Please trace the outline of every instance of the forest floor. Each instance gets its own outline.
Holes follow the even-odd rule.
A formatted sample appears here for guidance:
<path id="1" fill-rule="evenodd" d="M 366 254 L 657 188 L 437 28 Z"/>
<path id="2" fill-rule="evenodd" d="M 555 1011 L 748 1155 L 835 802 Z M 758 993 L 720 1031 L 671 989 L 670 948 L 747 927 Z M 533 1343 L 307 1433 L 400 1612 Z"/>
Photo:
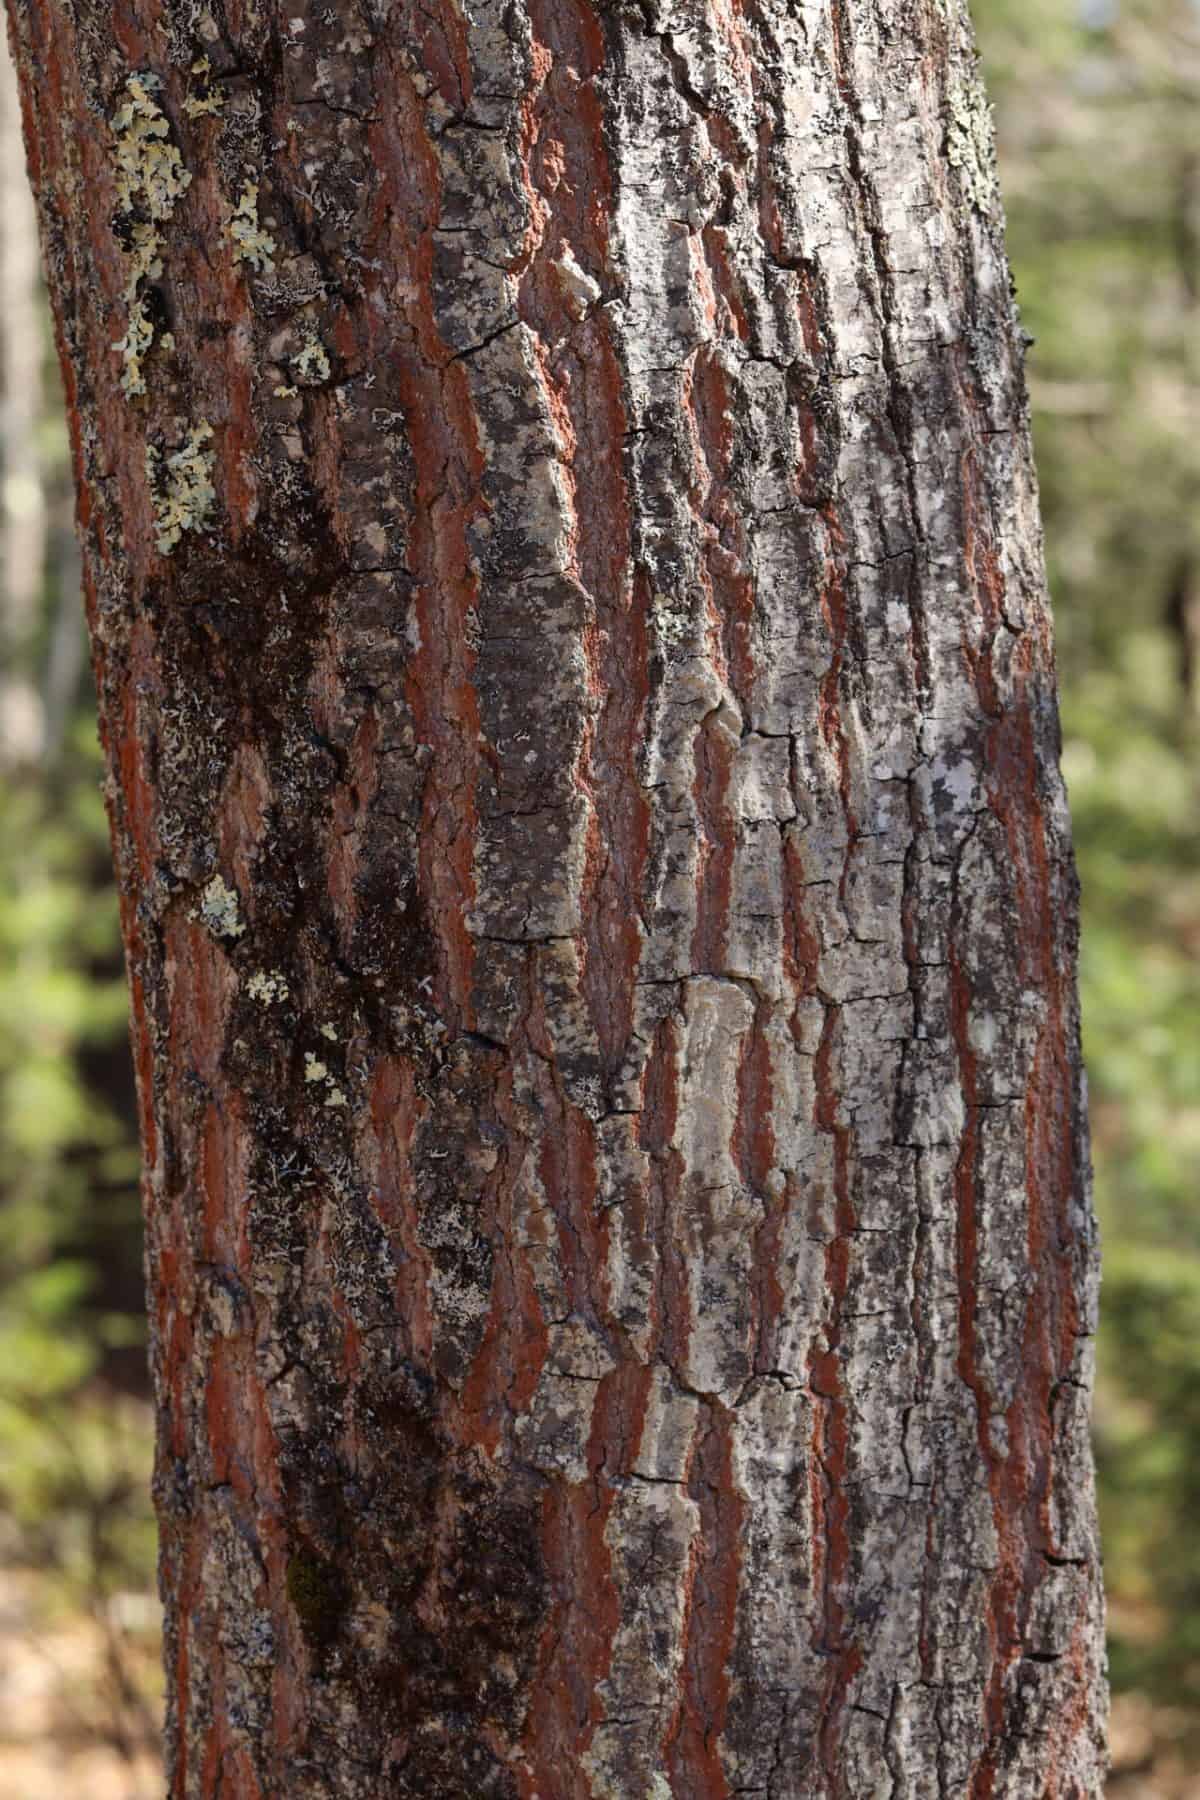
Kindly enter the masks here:
<path id="1" fill-rule="evenodd" d="M 24 1573 L 0 1569 L 0 1800 L 160 1800 L 163 1774 L 155 1745 L 158 1705 L 156 1622 L 152 1607 L 145 1596 L 116 1596 L 103 1621 L 78 1612 L 57 1612 L 42 1583 Z"/>

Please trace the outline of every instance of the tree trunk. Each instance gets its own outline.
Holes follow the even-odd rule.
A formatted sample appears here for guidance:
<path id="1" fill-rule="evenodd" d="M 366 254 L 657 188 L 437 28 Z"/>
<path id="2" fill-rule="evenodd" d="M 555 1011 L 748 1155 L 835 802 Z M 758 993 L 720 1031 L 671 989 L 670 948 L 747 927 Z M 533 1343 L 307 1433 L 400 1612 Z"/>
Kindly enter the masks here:
<path id="1" fill-rule="evenodd" d="M 1102 1783 L 1102 1622 L 1087 1424 L 1095 1268 L 1074 975 L 1076 919 L 1036 500 L 986 106 L 962 0 L 435 0 L 11 2 L 32 168 L 77 444 L 79 507 L 141 1077 L 172 1796 L 706 1800 L 719 1796 L 1095 1796 Z"/>
<path id="2" fill-rule="evenodd" d="M 20 102 L 12 63 L 6 54 L 0 57 L 0 768 L 7 774 L 38 763 L 47 751 L 46 709 L 34 678 L 35 647 L 39 633 L 47 526 L 39 427 L 43 402 L 41 376 L 43 313 L 39 290 L 37 223 L 24 172 Z M 72 625 L 79 634 L 78 610 L 72 606 Z"/>

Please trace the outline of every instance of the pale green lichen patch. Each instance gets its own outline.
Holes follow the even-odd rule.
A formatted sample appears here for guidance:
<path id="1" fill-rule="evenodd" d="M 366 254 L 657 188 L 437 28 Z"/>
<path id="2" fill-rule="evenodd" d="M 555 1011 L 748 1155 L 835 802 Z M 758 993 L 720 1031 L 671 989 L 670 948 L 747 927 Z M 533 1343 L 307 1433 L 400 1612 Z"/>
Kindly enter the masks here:
<path id="1" fill-rule="evenodd" d="M 109 121 L 116 140 L 116 183 L 119 209 L 126 214 L 145 213 L 152 220 L 162 222 L 171 218 L 176 204 L 190 185 L 192 177 L 184 166 L 180 152 L 170 140 L 170 125 L 154 97 L 161 85 L 159 78 L 148 72 L 128 76 L 125 86 L 126 99 Z"/>
<path id="2" fill-rule="evenodd" d="M 251 998 L 265 1005 L 289 998 L 290 990 L 286 977 L 279 970 L 267 971 L 259 970 L 251 975 L 247 984 L 247 991 Z"/>
<path id="3" fill-rule="evenodd" d="M 121 386 L 129 398 L 146 392 L 142 363 L 154 343 L 154 327 L 141 286 L 144 280 L 157 280 L 163 271 L 159 225 L 172 217 L 177 202 L 186 192 L 192 179 L 175 144 L 170 139 L 170 125 L 154 97 L 161 83 L 149 72 L 127 77 L 124 101 L 109 121 L 114 137 L 119 232 L 126 247 L 127 278 L 124 293 L 128 314 L 126 334 L 112 345 L 122 356 Z"/>
<path id="4" fill-rule="evenodd" d="M 219 873 L 210 879 L 203 891 L 198 909 L 194 914 L 215 936 L 236 939 L 244 934 L 245 926 L 240 917 L 237 894 L 227 884 Z"/>
<path id="5" fill-rule="evenodd" d="M 952 86 L 948 96 L 949 123 L 947 137 L 947 156 L 951 165 L 958 171 L 968 198 L 975 209 L 986 216 L 993 212 L 999 199 L 995 155 L 992 110 L 978 72 Z"/>
<path id="6" fill-rule="evenodd" d="M 243 183 L 242 192 L 229 225 L 229 234 L 235 245 L 234 260 L 248 262 L 260 273 L 273 271 L 276 240 L 260 226 L 258 214 L 258 183 L 248 180 Z"/>
<path id="7" fill-rule="evenodd" d="M 145 299 L 136 292 L 141 273 L 132 276 L 124 292 L 128 309 L 126 334 L 113 342 L 111 347 L 121 353 L 123 366 L 121 380 L 122 390 L 131 398 L 145 393 L 146 389 L 142 366 L 144 359 L 153 346 L 154 329 Z M 156 258 L 149 271 L 153 275 L 161 272 L 161 263 Z"/>
<path id="8" fill-rule="evenodd" d="M 312 1053 L 305 1053 L 305 1083 L 316 1083 L 324 1081 L 328 1078 L 328 1069 L 326 1064 Z"/>
<path id="9" fill-rule="evenodd" d="M 315 334 L 310 333 L 304 345 L 298 353 L 290 359 L 298 381 L 305 385 L 318 385 L 330 379 L 331 367 L 325 347 Z"/>
<path id="10" fill-rule="evenodd" d="M 215 494 L 212 479 L 213 455 L 205 446 L 213 434 L 211 425 L 203 420 L 191 430 L 185 445 L 164 460 L 159 452 L 149 444 L 146 449 L 146 471 L 154 513 L 156 544 L 161 555 L 170 554 L 184 531 L 199 531 L 206 522 Z"/>

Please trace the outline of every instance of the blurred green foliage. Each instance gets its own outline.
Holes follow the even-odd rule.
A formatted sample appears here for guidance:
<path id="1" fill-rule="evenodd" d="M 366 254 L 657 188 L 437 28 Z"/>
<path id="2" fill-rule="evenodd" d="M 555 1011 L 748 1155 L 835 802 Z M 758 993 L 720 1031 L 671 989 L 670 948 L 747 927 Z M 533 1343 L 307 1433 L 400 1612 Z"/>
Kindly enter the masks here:
<path id="1" fill-rule="evenodd" d="M 974 0 L 975 19 L 996 112 L 1010 248 L 1025 327 L 1037 340 L 1028 362 L 1062 684 L 1064 752 L 1084 894 L 1083 1006 L 1105 1263 L 1096 1425 L 1114 1682 L 1200 1712 L 1200 1172 L 1200 390 L 1200 7 L 1192 0 Z"/>
<path id="2" fill-rule="evenodd" d="M 127 1003 L 93 705 L 79 653 L 58 662 L 77 671 L 66 730 L 55 741 L 42 706 L 7 759 L 0 788 L 0 1566 L 36 1572 L 37 1617 L 28 1620 L 31 1631 L 86 1612 L 96 1624 L 112 1672 L 105 1717 L 140 1709 L 119 1617 L 135 1597 L 142 1639 L 153 1625 L 155 1534 L 148 1488 L 151 1454 L 142 1297 L 138 1164 L 127 1034 Z M 72 556 L 65 429 L 54 371 L 47 362 L 47 413 L 40 458 L 48 507 L 39 613 L 21 633 L 6 614 L 0 706 L 43 689 L 56 634 L 84 632 Z"/>

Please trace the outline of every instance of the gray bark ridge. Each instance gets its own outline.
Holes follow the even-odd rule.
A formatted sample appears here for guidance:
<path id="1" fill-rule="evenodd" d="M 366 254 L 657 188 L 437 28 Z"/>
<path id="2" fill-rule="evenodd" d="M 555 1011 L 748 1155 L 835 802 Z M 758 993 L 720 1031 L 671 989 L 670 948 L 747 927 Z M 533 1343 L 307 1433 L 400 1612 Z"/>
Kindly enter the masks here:
<path id="1" fill-rule="evenodd" d="M 1061 780 L 1053 660 L 1022 370 L 987 114 L 963 0 L 496 0 L 216 6 L 10 0 L 34 179 L 76 434 L 82 530 L 143 1092 L 172 1796 L 499 1799 L 1084 1800 L 1103 1789 L 1103 1620 L 1087 1423 L 1097 1279 L 1075 983 L 1077 896 Z"/>

